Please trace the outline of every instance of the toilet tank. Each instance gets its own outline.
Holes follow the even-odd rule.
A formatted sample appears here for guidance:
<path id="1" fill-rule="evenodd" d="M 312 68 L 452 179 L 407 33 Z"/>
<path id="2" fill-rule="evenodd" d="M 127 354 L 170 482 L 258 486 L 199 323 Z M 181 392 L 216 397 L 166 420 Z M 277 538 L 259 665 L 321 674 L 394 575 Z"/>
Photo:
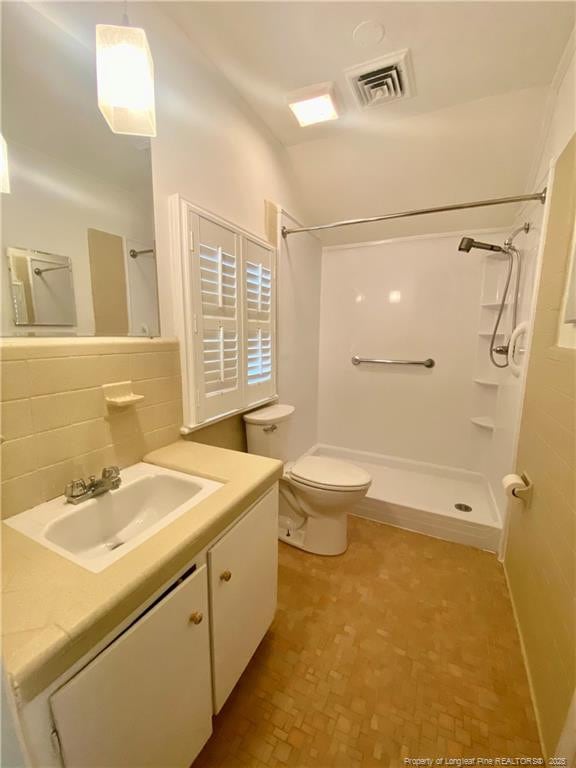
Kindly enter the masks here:
<path id="1" fill-rule="evenodd" d="M 295 409 L 292 405 L 276 404 L 245 414 L 243 418 L 246 425 L 248 453 L 279 459 L 284 462 L 288 460 L 288 440 L 287 440 L 291 417 Z"/>

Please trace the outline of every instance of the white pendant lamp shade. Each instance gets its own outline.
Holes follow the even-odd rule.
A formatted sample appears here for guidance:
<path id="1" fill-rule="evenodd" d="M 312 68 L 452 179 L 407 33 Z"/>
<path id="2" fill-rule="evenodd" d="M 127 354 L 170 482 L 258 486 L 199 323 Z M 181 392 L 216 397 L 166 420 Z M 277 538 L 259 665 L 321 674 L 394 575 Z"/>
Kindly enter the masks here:
<path id="1" fill-rule="evenodd" d="M 8 161 L 8 156 L 7 145 L 4 138 L 0 133 L 0 193 L 10 193 L 10 183 Z"/>
<path id="2" fill-rule="evenodd" d="M 98 106 L 113 133 L 146 136 L 156 136 L 154 83 L 154 66 L 145 31 L 140 28 L 126 26 L 96 25 L 97 80 Z"/>

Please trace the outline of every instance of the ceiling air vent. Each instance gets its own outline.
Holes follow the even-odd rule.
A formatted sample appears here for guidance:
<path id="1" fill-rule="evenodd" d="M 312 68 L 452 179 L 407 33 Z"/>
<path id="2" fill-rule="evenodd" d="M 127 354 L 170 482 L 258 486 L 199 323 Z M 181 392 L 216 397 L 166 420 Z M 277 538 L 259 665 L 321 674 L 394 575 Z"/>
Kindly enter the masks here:
<path id="1" fill-rule="evenodd" d="M 349 69 L 345 73 L 358 103 L 363 108 L 376 106 L 412 96 L 412 75 L 409 54 L 409 50 L 403 50 Z"/>

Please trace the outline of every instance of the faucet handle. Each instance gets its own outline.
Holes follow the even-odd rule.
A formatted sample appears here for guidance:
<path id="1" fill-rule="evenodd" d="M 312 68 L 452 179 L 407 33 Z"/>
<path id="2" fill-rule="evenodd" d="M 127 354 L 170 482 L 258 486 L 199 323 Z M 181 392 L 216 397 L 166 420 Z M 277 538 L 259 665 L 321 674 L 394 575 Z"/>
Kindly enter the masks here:
<path id="1" fill-rule="evenodd" d="M 87 492 L 87 487 L 85 481 L 82 479 L 75 479 L 68 483 L 65 487 L 65 497 L 68 499 L 75 499 L 80 497 Z"/>
<path id="2" fill-rule="evenodd" d="M 119 466 L 113 465 L 108 467 L 103 468 L 102 473 L 102 479 L 114 479 L 120 476 L 120 471 Z"/>
<path id="3" fill-rule="evenodd" d="M 107 482 L 112 489 L 117 489 L 120 487 L 122 480 L 120 474 L 120 470 L 118 466 L 112 465 L 113 466 L 105 467 L 102 471 L 102 480 Z"/>

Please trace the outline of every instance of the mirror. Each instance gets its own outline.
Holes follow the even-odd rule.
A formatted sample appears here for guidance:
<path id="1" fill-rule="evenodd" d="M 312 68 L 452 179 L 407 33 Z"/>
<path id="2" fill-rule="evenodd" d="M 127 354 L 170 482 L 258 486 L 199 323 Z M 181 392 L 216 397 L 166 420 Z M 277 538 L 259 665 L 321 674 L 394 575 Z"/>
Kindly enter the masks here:
<path id="1" fill-rule="evenodd" d="M 13 318 L 15 325 L 22 326 L 50 325 L 55 326 L 74 326 L 76 321 L 71 259 L 39 251 L 8 248 L 7 253 L 9 263 L 11 295 L 13 311 Z"/>
<path id="2" fill-rule="evenodd" d="M 160 334 L 157 292 L 150 144 L 149 139 L 112 134 L 97 105 L 95 57 L 95 24 L 122 22 L 121 3 L 7 3 L 2 6 L 2 132 L 7 144 L 11 192 L 2 196 L 2 253 L 1 257 L 2 297 L 1 331 L 3 336 L 109 335 L 156 336 Z"/>

